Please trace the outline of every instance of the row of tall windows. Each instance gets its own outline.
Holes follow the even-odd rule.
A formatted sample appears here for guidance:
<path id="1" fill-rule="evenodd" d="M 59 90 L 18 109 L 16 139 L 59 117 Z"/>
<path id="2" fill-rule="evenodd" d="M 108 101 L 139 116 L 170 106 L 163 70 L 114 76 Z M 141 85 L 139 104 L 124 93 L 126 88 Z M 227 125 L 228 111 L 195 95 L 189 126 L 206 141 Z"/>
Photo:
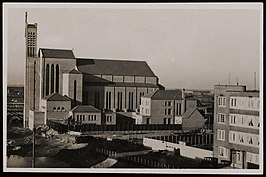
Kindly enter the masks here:
<path id="1" fill-rule="evenodd" d="M 51 66 L 51 79 L 49 78 L 50 76 L 50 66 L 48 63 L 46 66 L 46 74 L 45 76 L 46 80 L 45 84 L 46 82 L 46 90 L 45 94 L 47 95 L 57 92 L 58 94 L 59 90 L 59 65 L 57 64 L 55 68 L 53 63 Z"/>
<path id="2" fill-rule="evenodd" d="M 259 129 L 260 125 L 260 123 L 259 116 L 250 115 L 236 114 L 230 114 L 229 117 L 229 125 L 232 126 L 242 127 L 249 128 Z"/>
<path id="3" fill-rule="evenodd" d="M 258 111 L 260 106 L 260 102 L 259 98 L 255 97 L 230 97 L 230 108 L 233 109 L 240 109 L 249 110 Z"/>
<path id="4" fill-rule="evenodd" d="M 259 135 L 257 134 L 246 133 L 242 132 L 234 131 L 229 131 L 229 142 L 232 143 L 237 144 L 241 144 L 246 146 L 259 147 Z"/>
<path id="5" fill-rule="evenodd" d="M 77 115 L 76 120 L 77 121 L 81 122 L 82 121 L 96 121 L 97 120 L 96 115 Z"/>

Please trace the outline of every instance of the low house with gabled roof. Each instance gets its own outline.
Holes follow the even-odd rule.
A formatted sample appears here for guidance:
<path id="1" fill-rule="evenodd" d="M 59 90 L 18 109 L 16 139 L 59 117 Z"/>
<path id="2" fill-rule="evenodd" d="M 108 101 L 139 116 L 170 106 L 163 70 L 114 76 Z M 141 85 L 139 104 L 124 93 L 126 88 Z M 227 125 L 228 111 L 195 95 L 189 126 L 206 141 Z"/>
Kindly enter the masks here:
<path id="1" fill-rule="evenodd" d="M 54 93 L 44 97 L 42 100 L 41 111 L 45 112 L 45 116 L 44 119 L 45 119 L 44 123 L 46 124 L 48 120 L 62 120 L 62 121 L 69 116 L 69 110 L 71 110 L 71 99 L 58 93 Z"/>
<path id="2" fill-rule="evenodd" d="M 69 114 L 75 122 L 75 123 L 80 124 L 93 124 L 100 125 L 101 123 L 101 111 L 98 109 L 90 105 L 80 105 L 76 106 L 72 109 L 69 112 Z"/>

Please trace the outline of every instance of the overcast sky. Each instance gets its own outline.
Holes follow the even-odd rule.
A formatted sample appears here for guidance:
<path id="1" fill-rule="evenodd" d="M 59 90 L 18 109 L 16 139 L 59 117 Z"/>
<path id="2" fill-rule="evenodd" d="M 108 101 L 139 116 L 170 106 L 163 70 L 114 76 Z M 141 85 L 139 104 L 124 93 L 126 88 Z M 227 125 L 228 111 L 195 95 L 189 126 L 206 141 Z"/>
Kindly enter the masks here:
<path id="1" fill-rule="evenodd" d="M 4 14 L 5 20 L 4 26 L 6 43 L 5 48 L 6 54 L 4 59 L 7 63 L 7 84 L 23 84 L 24 77 L 25 59 L 24 16 L 27 10 L 29 23 L 38 23 L 38 47 L 74 49 L 75 57 L 101 58 L 139 60 L 145 60 L 158 77 L 161 84 L 168 88 L 205 89 L 212 89 L 215 84 L 229 84 L 229 73 L 231 72 L 230 82 L 236 84 L 237 78 L 240 84 L 247 85 L 248 89 L 254 89 L 254 72 L 257 72 L 257 89 L 258 85 L 261 57 L 261 42 L 262 38 L 261 27 L 261 9 L 258 4 L 245 6 L 235 5 L 224 6 L 218 4 L 214 6 L 201 4 L 183 5 L 178 4 L 164 5 L 113 5 L 69 5 L 59 6 L 19 4 L 15 6 L 9 5 Z"/>

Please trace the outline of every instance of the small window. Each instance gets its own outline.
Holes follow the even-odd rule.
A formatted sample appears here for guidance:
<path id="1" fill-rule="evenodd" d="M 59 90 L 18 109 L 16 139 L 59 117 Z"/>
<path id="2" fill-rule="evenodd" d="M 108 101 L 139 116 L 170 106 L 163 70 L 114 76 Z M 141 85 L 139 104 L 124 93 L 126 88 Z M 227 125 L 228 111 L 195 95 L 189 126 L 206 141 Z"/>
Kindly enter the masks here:
<path id="1" fill-rule="evenodd" d="M 61 106 L 61 110 L 64 111 L 65 111 L 63 106 L 62 108 Z"/>
<path id="2" fill-rule="evenodd" d="M 172 115 L 171 114 L 172 109 L 168 109 L 168 115 Z"/>
<path id="3" fill-rule="evenodd" d="M 56 107 L 53 107 L 53 111 L 56 111 Z"/>
<path id="4" fill-rule="evenodd" d="M 59 108 L 58 106 L 57 111 L 60 111 L 60 107 Z"/>
<path id="5" fill-rule="evenodd" d="M 94 121 L 96 121 L 96 115 L 94 115 Z"/>

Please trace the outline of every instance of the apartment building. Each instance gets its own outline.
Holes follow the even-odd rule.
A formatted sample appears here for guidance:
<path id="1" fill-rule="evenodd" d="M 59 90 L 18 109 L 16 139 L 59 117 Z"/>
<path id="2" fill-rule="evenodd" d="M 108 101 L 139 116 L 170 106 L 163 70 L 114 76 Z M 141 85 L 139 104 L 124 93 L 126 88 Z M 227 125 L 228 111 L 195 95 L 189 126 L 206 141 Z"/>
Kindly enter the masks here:
<path id="1" fill-rule="evenodd" d="M 215 85 L 214 88 L 215 92 L 214 103 L 214 148 L 213 146 L 214 153 L 214 157 L 218 157 L 219 161 L 225 160 L 230 162 L 232 167 L 237 168 L 259 168 L 259 148 L 260 140 L 259 135 L 260 123 L 259 110 L 260 106 L 259 91 L 247 91 L 246 86 L 238 85 Z"/>

